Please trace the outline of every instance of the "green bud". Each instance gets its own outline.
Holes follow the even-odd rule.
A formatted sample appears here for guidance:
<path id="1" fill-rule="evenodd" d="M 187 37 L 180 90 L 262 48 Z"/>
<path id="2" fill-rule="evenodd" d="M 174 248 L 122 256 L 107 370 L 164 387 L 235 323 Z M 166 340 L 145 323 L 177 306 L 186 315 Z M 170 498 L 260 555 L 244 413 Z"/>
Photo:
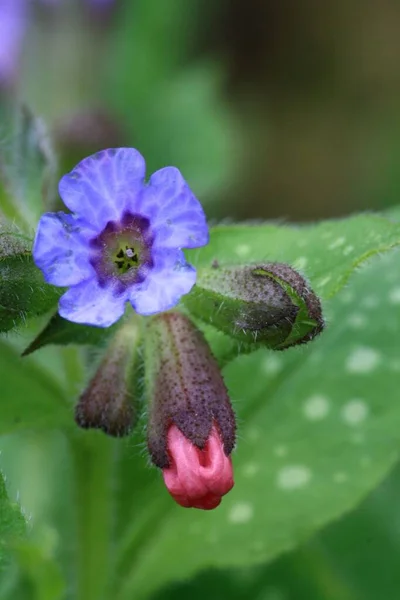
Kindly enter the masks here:
<path id="1" fill-rule="evenodd" d="M 135 424 L 137 419 L 134 403 L 134 385 L 137 373 L 139 353 L 140 332 L 136 321 L 130 321 L 122 325 L 113 338 L 108 347 L 98 369 L 80 398 L 75 410 L 75 421 L 80 427 L 100 429 L 105 433 L 111 436 L 118 437 L 129 435 Z"/>
<path id="2" fill-rule="evenodd" d="M 270 263 L 241 266 L 220 266 L 215 262 L 212 268 L 199 271 L 196 285 L 192 292 L 184 297 L 185 306 L 195 315 L 234 338 L 241 343 L 253 345 L 258 344 L 278 350 L 309 341 L 322 331 L 324 325 L 320 302 L 303 277 L 287 264 L 281 263 Z"/>
<path id="3" fill-rule="evenodd" d="M 167 436 L 169 428 L 175 425 L 192 444 L 200 449 L 204 448 L 214 425 L 222 442 L 225 455 L 229 456 L 235 444 L 235 416 L 219 368 L 203 335 L 185 315 L 179 312 L 170 312 L 157 315 L 148 321 L 146 336 L 145 367 L 146 394 L 149 403 L 148 416 L 148 446 L 153 463 L 160 468 L 168 467 L 169 461 Z"/>

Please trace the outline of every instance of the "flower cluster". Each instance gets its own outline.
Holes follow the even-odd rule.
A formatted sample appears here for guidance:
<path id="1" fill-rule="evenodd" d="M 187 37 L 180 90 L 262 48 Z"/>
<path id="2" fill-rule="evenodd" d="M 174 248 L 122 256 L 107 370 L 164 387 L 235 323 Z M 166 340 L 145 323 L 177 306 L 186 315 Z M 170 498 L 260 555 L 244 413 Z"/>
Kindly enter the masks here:
<path id="1" fill-rule="evenodd" d="M 185 294 L 186 310 L 228 334 L 240 344 L 257 343 L 278 350 L 309 342 L 322 331 L 324 324 L 320 302 L 304 278 L 288 265 L 281 263 L 227 266 L 214 261 L 210 269 L 200 269 L 198 286 L 189 294 L 196 281 L 196 270 L 186 262 L 182 248 L 196 248 L 208 244 L 209 234 L 203 209 L 178 170 L 173 167 L 164 167 L 145 181 L 145 162 L 140 153 L 133 148 L 116 148 L 102 151 L 84 160 L 60 181 L 59 192 L 70 213 L 46 213 L 39 221 L 32 256 L 49 284 L 68 288 L 59 301 L 59 315 L 73 322 L 107 328 L 121 317 L 128 301 L 136 313 L 125 319 L 111 338 L 101 363 L 76 405 L 75 420 L 80 427 L 101 429 L 106 434 L 119 437 L 129 434 L 139 419 L 137 386 L 131 384 L 144 374 L 147 403 L 147 443 L 151 461 L 162 471 L 165 484 L 170 494 L 179 505 L 207 510 L 216 508 L 233 486 L 232 452 L 236 442 L 236 424 L 235 415 L 219 367 L 203 334 L 182 310 L 171 311 Z M 144 322 L 136 314 L 152 316 Z"/>
<path id="2" fill-rule="evenodd" d="M 33 258 L 49 284 L 69 288 L 59 300 L 59 315 L 73 322 L 108 327 L 122 316 L 127 301 L 141 316 L 161 313 L 175 306 L 183 295 L 190 291 L 196 281 L 196 270 L 186 262 L 182 249 L 206 245 L 209 238 L 204 212 L 179 171 L 171 166 L 155 172 L 145 183 L 145 161 L 137 149 L 119 148 L 102 151 L 84 160 L 70 173 L 62 178 L 59 185 L 60 194 L 71 213 L 47 213 L 40 218 L 33 249 Z M 213 509 L 233 486 L 231 454 L 235 441 L 235 418 L 217 365 L 203 337 L 186 316 L 180 313 L 166 313 L 149 321 L 146 338 L 146 379 L 152 383 L 148 389 L 149 413 L 148 444 L 153 463 L 162 469 L 166 487 L 180 506 Z M 115 436 L 128 435 L 137 419 L 129 399 L 129 369 L 134 365 L 140 338 L 133 320 L 121 326 L 107 350 L 102 363 L 78 402 L 75 414 L 76 422 L 83 428 L 93 427 Z"/>
<path id="3" fill-rule="evenodd" d="M 61 179 L 59 186 L 60 195 L 72 214 L 60 212 L 44 214 L 39 223 L 33 249 L 34 262 L 43 272 L 47 282 L 57 286 L 70 288 L 60 299 L 59 314 L 70 321 L 103 327 L 108 327 L 121 317 L 128 300 L 138 314 L 148 315 L 169 309 L 177 304 L 181 296 L 189 292 L 196 280 L 196 270 L 187 263 L 181 248 L 195 248 L 208 243 L 208 230 L 203 210 L 178 170 L 171 166 L 155 172 L 145 183 L 145 161 L 136 149 L 120 148 L 102 151 L 82 161 L 72 172 Z"/>

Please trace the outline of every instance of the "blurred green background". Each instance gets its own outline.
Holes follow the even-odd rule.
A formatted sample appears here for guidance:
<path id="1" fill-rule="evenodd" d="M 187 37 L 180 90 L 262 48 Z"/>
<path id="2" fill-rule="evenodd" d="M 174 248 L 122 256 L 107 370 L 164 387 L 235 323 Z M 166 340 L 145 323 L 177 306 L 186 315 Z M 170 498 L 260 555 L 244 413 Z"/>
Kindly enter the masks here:
<path id="1" fill-rule="evenodd" d="M 398 106 L 400 97 L 400 5 L 397 1 L 343 0 L 321 3 L 316 0 L 292 1 L 242 0 L 146 0 L 115 0 L 108 10 L 90 10 L 83 0 L 65 0 L 51 8 L 39 5 L 25 41 L 20 88 L 27 103 L 48 122 L 62 151 L 71 151 L 65 162 L 67 168 L 90 151 L 116 144 L 136 145 L 146 156 L 150 170 L 164 164 L 178 164 L 205 205 L 210 217 L 310 219 L 341 215 L 357 210 L 382 208 L 398 203 L 400 126 Z"/>
<path id="2" fill-rule="evenodd" d="M 18 76 L 11 93 L 16 93 L 46 124 L 58 158 L 58 173 L 66 172 L 82 158 L 102 148 L 123 145 L 137 147 L 147 159 L 148 173 L 167 164 L 177 165 L 204 206 L 210 220 L 279 219 L 305 222 L 367 210 L 383 210 L 400 203 L 400 3 L 393 0 L 357 0 L 297 1 L 246 0 L 118 0 L 101 10 L 81 0 L 58 2 L 34 2 L 21 53 Z M 164 588 L 152 596 L 153 600 L 189 598 L 279 600 L 396 600 L 400 593 L 400 514 L 399 509 L 400 471 L 397 466 L 387 480 L 353 512 L 331 525 L 303 546 L 263 568 L 205 571 L 191 580 Z M 31 433 L 0 439 L 0 459 L 11 497 L 20 501 L 29 519 L 41 524 L 39 544 L 45 554 L 58 544 L 68 554 L 53 527 L 46 528 L 46 520 L 59 519 L 64 506 L 51 500 L 63 498 L 63 482 L 71 475 L 59 472 L 66 445 L 59 435 Z M 51 589 L 45 597 L 27 588 L 16 597 L 6 574 L 0 588 L 3 598 L 57 598 Z M 12 343 L 22 348 L 32 336 L 32 330 L 18 334 Z M 62 370 L 55 357 L 54 373 Z"/>

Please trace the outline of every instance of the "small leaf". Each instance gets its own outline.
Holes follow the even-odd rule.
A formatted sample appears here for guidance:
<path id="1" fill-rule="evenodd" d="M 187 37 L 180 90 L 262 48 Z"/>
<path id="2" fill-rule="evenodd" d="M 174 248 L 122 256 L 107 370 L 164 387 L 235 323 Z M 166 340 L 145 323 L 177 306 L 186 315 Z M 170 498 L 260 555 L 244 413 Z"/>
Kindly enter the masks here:
<path id="1" fill-rule="evenodd" d="M 112 326 L 108 328 L 102 328 L 74 323 L 63 318 L 56 312 L 51 318 L 45 327 L 24 351 L 22 356 L 26 356 L 47 345 L 51 344 L 64 346 L 70 344 L 93 345 L 98 345 L 104 343 L 115 331 L 120 324 Z"/>
<path id="2" fill-rule="evenodd" d="M 14 349 L 5 342 L 0 342 L 0 379 L 1 383 L 0 404 L 0 434 L 8 433 L 25 428 L 33 428 L 70 426 L 73 422 L 72 411 L 57 385 L 37 366 L 28 359 L 21 359 Z"/>
<path id="3" fill-rule="evenodd" d="M 31 253 L 31 243 L 25 236 L 8 230 L 0 225 L 0 332 L 8 331 L 24 322 L 27 318 L 45 313 L 56 303 L 62 291 L 44 283 L 42 275 L 38 268 L 34 265 Z"/>

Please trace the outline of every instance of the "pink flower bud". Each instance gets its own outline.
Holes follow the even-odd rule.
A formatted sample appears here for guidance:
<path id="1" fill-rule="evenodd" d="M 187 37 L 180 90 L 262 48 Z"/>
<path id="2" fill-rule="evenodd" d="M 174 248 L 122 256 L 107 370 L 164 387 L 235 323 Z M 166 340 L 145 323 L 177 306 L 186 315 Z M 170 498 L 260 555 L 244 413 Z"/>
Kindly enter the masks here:
<path id="1" fill-rule="evenodd" d="M 178 504 L 184 507 L 190 507 L 208 510 L 216 508 L 220 503 L 223 495 L 227 494 L 232 488 L 234 484 L 231 458 L 225 454 L 222 440 L 214 423 L 203 450 L 196 447 L 174 424 L 169 427 L 167 438 L 167 446 L 170 459 L 170 466 L 163 469 L 164 482 L 170 494 Z"/>

